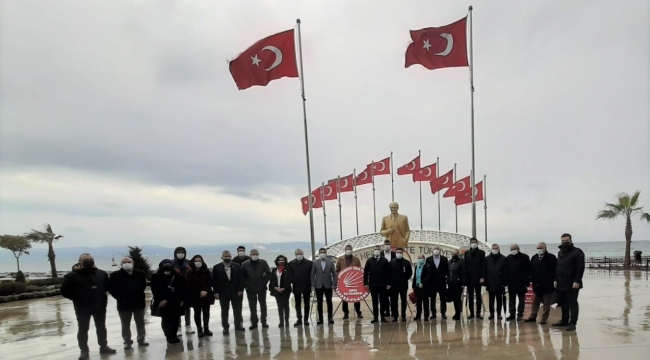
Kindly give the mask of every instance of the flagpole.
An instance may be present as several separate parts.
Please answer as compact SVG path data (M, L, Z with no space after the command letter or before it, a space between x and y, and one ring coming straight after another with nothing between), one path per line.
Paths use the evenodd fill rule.
M419 185L419 192L420 212L420 227L422 231L423 229L423 215L422 206L423 208L422 201L422 183L420 180ZM418 156L420 160L420 164L421 162L421 152L422 151L418 150ZM420 169L417 170L420 171Z
M394 195L394 183L393 164L393 153L391 150L390 157L390 164L391 170L390 168L391 176L391 186L392 198L392 202L396 201L395 200Z
M341 175L337 176L337 193L338 199L339 213L340 233L340 240L344 239L343 238L342 231L342 209L340 193L340 176Z
M438 198L438 215L439 231L441 231L441 215L440 196L440 191L437 192ZM436 166L436 179L438 179L439 175L439 157L437 157Z
M474 118L474 95L473 72L473 40L472 17L473 6L469 6L469 64L470 80L471 102L471 156L472 166L470 182L471 189L475 188L475 140L474 129L475 125ZM476 205L475 192L472 190L472 236L476 238Z
M457 207L458 207L455 203L455 228L457 234L458 232L458 216ZM454 179L454 184L455 184L457 180L456 169L457 164L455 162L454 167L454 172L453 170Z
M312 202L311 176L310 169L310 162L309 149L306 104L304 81L304 75L302 53L301 33L300 28L301 21L296 19L297 27L299 51L300 75L301 91L303 114L306 158L308 190L309 198L309 208L310 232L312 259L315 259L316 253L314 222Z
M325 246L327 246L328 245L327 232L326 209L325 202L325 196L324 189L325 183L322 183L321 188L321 195L323 212L324 224L324 228Z
M354 191L355 207L356 227L356 231L357 237L359 234L359 227L358 208L357 192L356 177L356 169L354 169L353 172L353 183Z
M488 226L487 215L487 200L486 181L486 175L484 175L483 182L483 193L484 211L485 221L484 225L485 229L485 240L487 243L488 239L488 229L487 231Z
M372 161L371 166L371 177L372 181L373 201L373 206L374 226L374 230L375 234L377 232L376 225L376 206L375 191L374 172L374 161Z

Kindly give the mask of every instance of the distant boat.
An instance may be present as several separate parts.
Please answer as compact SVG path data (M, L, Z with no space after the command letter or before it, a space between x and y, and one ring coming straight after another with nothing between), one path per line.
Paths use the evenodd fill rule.
M115 261L114 257L112 257L112 265L113 267L117 267L117 263Z

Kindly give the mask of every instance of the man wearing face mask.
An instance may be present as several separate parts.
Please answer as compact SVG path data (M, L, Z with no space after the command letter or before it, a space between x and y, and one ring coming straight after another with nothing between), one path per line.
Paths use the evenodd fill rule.
M424 318L427 322L429 318L429 303L427 291L428 276L430 272L430 265L426 263L425 257L423 254L419 254L413 278L413 287L416 298L416 317L412 320L417 321L421 320L422 310L424 307Z
M561 307L562 313L561 321L552 325L560 327L566 326L566 331L575 331L577 323L579 312L578 296L579 290L583 287L582 280L585 268L584 252L580 249L573 246L571 234L566 233L561 235L561 244L557 259L557 265L554 285L556 289L558 303Z
M317 325L323 325L323 298L324 296L327 303L328 313L328 324L334 324L333 314L332 293L334 288L336 290L338 278L335 269L335 264L327 258L327 251L324 247L319 250L319 258L313 262L311 273L310 271L313 289L316 293L317 301L318 318Z
M361 263L358 257L353 255L353 249L351 245L345 245L345 255L337 260L336 266L336 270L337 274L343 270L351 266L361 267ZM349 319L349 308L347 302L343 301L342 307L344 315L343 319ZM361 319L363 318L361 310L361 306L359 302L354 304L354 308L357 315L357 318Z
M470 240L470 248L464 255L464 259L463 263L465 267L464 271L466 278L466 284L467 288L469 313L468 320L474 318L475 310L476 308L476 315L478 319L483 319L482 300L482 293L481 289L485 279L485 252L478 248L478 241L474 236ZM474 307L474 298L476 295L476 307Z
M309 315L311 298L312 284L312 278L310 277L312 273L313 265L312 261L305 259L303 249L295 249L295 259L289 262L288 267L291 281L292 289L294 296L297 320L294 324L295 328L303 325L303 318L305 327L309 325ZM304 306L304 315L302 310Z
M458 250L454 249L452 252L452 256L449 262L448 287L446 296L448 302L453 302L455 313L452 319L455 320L460 320L462 313L462 289L465 283L464 264L460 259Z
M381 323L387 322L384 314L388 312L384 310L388 305L382 300L387 292L391 289L390 269L390 265L387 259L381 256L380 246L378 245L373 248L373 257L368 259L365 264L364 271L364 284L366 289L370 291L372 297L373 317L372 323L379 323L379 317L381 314Z
M391 285L390 294L391 312L393 316L393 322L398 322L398 297L401 304L401 320L406 323L407 293L409 285L409 280L413 274L412 264L403 257L404 249L398 247L395 252L396 256L390 263L390 287Z
M175 273L181 277L181 278L185 278L186 273L190 268L190 262L187 258L187 250L183 247L177 247L174 251L173 266ZM195 333L191 326L191 307L186 304L184 309L185 323L186 334L193 334ZM183 322L179 322L178 336L182 335L180 324Z
M530 316L524 322L536 322L540 304L543 303L543 309L542 313L541 324L546 324L549 316L552 297L554 289L553 283L557 265L557 259L555 255L547 252L547 248L545 242L540 242L537 246L537 253L532 257L530 265L531 269L530 273L533 290L533 302Z
M245 331L243 325L242 308L244 285L244 279L242 267L233 261L230 251L223 251L221 256L222 262L214 266L212 270L212 285L215 299L219 300L221 309L221 317L223 330L223 334L229 334L229 309L232 306L236 331Z
M381 257L385 258L388 261L389 265L391 261L396 258L396 252L392 251L392 247L391 240L385 239L383 244L383 248L381 252ZM391 316L392 305L391 307L391 299L390 292L385 291L382 296L381 302L386 306L381 308L383 312L382 315L388 318ZM399 314L393 314L393 317L397 317Z
M502 317L503 294L508 283L507 272L507 260L505 256L500 253L500 248L498 244L494 244L492 247L491 254L485 259L485 268L486 280L485 285L488 291L489 297L489 302L490 320L494 319L495 311L495 299L496 301L497 318L501 321Z
M232 258L232 262L241 265L246 261L250 260L250 257L246 255L246 248L243 246L239 246L237 249L237 255L233 260Z
M106 292L110 289L109 277L105 272L95 267L93 256L84 252L79 258L79 266L75 266L74 270L65 275L61 287L61 295L73 301L74 308L77 319L78 327L77 340L81 353L79 359L89 359L88 334L91 317L93 318L96 327L98 343L100 347L100 354L113 354L117 351L108 347L107 342L106 318L107 298Z
M521 252L518 244L512 244L510 247L510 253L507 257L507 269L509 306L510 314L505 320L514 320L516 315L517 322L523 320L523 314L525 307L525 296L528 286L530 283L530 260L528 255ZM517 297L519 301L518 307L516 303Z
M427 258L427 262L430 266L430 273L428 277L429 283L427 287L430 298L431 320L436 318L436 297L439 296L441 317L447 320L446 312L447 306L446 302L447 282L448 273L449 269L449 265L447 257L441 255L441 247L437 245L433 247L433 255Z
M267 307L266 300L267 290L271 272L269 265L265 260L259 258L259 252L256 248L250 251L250 260L245 262L242 266L243 270L245 287L251 315L250 318L251 323L250 330L258 328L258 322L261 322L262 328L268 328L267 319ZM257 307L258 302L260 306L260 318L258 318Z
M135 320L137 335L137 341L139 346L146 346L150 345L145 341L145 325L144 321L145 303L145 292L147 284L145 273L138 269L134 269L134 265L133 260L129 257L124 257L121 262L121 269L110 274L109 283L109 293L116 299L118 313L120 317L122 329L122 334L125 349L131 349L133 342L131 336L131 318Z

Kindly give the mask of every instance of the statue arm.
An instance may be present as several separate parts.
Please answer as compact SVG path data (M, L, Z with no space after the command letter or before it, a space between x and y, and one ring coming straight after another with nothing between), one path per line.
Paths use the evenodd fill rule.
M410 236L410 229L408 219L408 217L405 217L405 233L404 238L407 244L409 244L408 243Z
M386 226L386 222L384 218L382 218L381 223L381 225L380 234L385 237L389 237L390 235L390 234Z

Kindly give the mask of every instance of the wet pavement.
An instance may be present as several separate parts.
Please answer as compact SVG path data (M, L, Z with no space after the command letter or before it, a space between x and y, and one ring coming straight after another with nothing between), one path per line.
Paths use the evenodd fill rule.
M313 317L311 327L280 330L277 326L277 314L274 299L269 297L270 328L221 335L218 304L212 307L214 337L200 339L195 335L184 335L182 344L168 345L163 337L158 318L146 317L148 348L136 348L126 351L122 349L121 331L114 300L110 299L107 320L110 346L118 350L116 355L99 355L92 323L90 337L91 359L177 359L317 359L321 360L338 359L362 360L379 359L436 359L440 358L467 359L473 358L496 359L646 359L650 353L650 287L649 274L644 272L621 272L587 271L584 282L585 287L579 294L580 314L577 332L567 332L553 327L520 322L496 322L471 320L452 321L453 310L448 311L449 319L423 323L410 322L405 323L374 325L370 324L370 312L363 304L364 320L343 321L340 309L332 326L316 327ZM76 322L71 302L59 297L0 304L0 360L24 359L77 359L79 353L76 342ZM560 309L552 309L550 323L559 320ZM248 319L248 312L244 311L244 320ZM135 325L131 329L135 336Z

